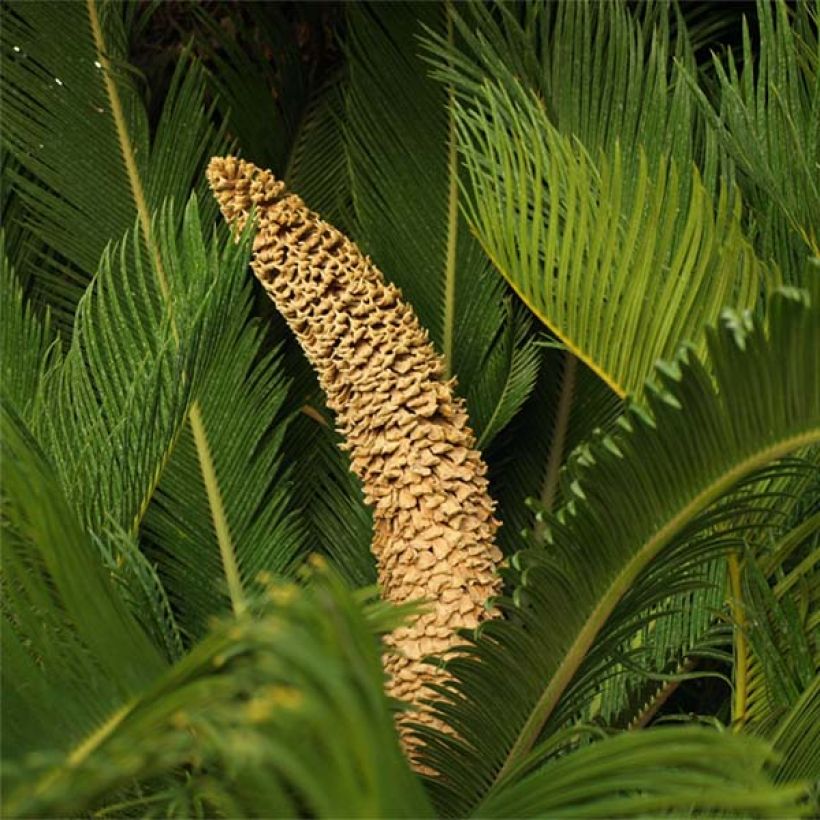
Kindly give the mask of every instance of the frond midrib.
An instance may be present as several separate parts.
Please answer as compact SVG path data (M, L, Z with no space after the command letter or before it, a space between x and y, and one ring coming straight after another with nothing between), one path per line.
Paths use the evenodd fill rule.
M95 0L85 0L98 58L103 68L102 72L123 159L143 235L154 260L154 265L161 294L169 312L174 338L179 343L179 333L173 313L173 303L160 252L151 230L151 217L118 89L115 84ZM223 498L198 400L193 400L188 416L197 453L219 548L233 611L238 614L245 608L245 601L235 548L231 535Z
M591 648L600 630L626 592L645 568L683 527L699 512L723 495L741 479L755 470L800 448L820 441L820 425L778 441L755 452L715 479L673 515L642 544L620 573L615 577L582 627L518 735L494 781L495 786L523 759L533 746L564 692Z
M445 377L449 379L453 371L454 336L456 289L456 277L458 222L459 213L458 208L458 153L457 130L453 111L454 91L451 85L447 90L448 102L447 110L448 122L448 156L447 160L448 178L447 223L447 236L445 266L443 353L445 361ZM445 7L447 22L448 41L453 42L453 24L451 0L447 0Z
M527 307L563 344L569 353L579 359L603 381L607 384L612 391L621 399L625 399L628 393L627 389L619 383L614 375L607 372L593 359L553 321L545 316L532 301L500 262L475 229L471 231L487 256L516 294Z

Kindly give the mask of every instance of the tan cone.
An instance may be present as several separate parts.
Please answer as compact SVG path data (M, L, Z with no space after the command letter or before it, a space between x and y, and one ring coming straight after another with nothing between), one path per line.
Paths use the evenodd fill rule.
M454 397L451 383L443 378L444 367L410 306L354 243L311 211L269 172L231 157L212 159L207 176L227 221L241 229L254 205L259 223L253 247L253 270L292 329L319 376L329 406L335 413L356 475L362 480L366 501L374 511L373 551L378 561L378 576L384 598L399 603L426 598L433 606L410 625L396 630L387 641L399 651L385 655L389 694L417 705L431 694L426 685L446 681L445 673L421 661L425 655L444 655L458 643L457 629L472 628L491 615L484 604L501 589L496 570L502 556L493 539L497 528L482 461L461 399ZM434 724L423 708L414 718Z

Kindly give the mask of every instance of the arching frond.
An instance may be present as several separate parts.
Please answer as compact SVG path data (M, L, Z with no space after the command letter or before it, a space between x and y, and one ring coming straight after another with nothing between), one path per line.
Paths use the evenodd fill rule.
M424 40L440 80L451 84L457 99L469 108L488 77L509 86L517 82L535 94L558 133L578 140L593 157L600 152L610 157L617 146L623 158L627 191L636 183L641 151L646 158L652 176L659 160L686 168L695 162L704 169L704 182L710 193L716 193L718 158L701 121L695 100L682 79L682 69L694 69L694 58L688 30L675 8L667 3L649 3L633 9L621 2L580 3L563 0L553 3L532 3L520 8L498 2L489 6L475 4L459 6L454 18L458 36L455 48L432 30ZM684 197L688 192L686 176L680 179Z
M136 531L165 461L178 436L194 392L199 388L235 286L229 281L245 268L248 248L228 246L220 255L214 244L207 249L194 200L187 209L183 234L177 238L173 210L167 210L157 222L166 267L161 269L142 255L138 226L123 243L104 255L99 272L80 303L72 342L60 369L53 371L46 389L48 400L33 424L54 464L69 499L85 523L99 533L110 520L129 531ZM173 296L173 306L162 298L158 283L163 276Z
M201 643L173 666L167 668L123 606L99 562L96 550L71 512L46 463L21 425L3 406L2 413L4 528L3 575L3 816L67 816L159 811L165 816L291 816L305 810L313 816L429 817L430 809L420 785L401 754L384 690L376 637L398 624L400 614L373 599L373 590L352 596L332 577L321 575L305 590L273 584L245 616L215 625Z
M4 77L2 101L4 116L3 138L25 173L17 173L12 179L24 202L31 230L55 256L43 257L38 275L38 297L51 305L63 327L70 327L76 303L93 274L106 244L123 236L139 214L145 234L151 215L168 198L184 203L192 187L202 182L203 161L225 144L210 122L205 104L202 72L188 58L181 59L153 138L149 137L147 114L137 94L131 67L126 62L125 6L89 0L85 3L54 4L40 1L4 5L0 41L3 53Z
M376 583L376 563L370 548L373 534L372 510L365 505L361 483L351 471L348 456L338 448L344 439L334 430L330 411L317 416L300 413L291 423L291 436L284 445L286 454L298 472L299 480L293 483L293 505L301 510L310 534L305 538L309 549L325 556L339 574L355 587Z
M636 406L621 420L624 430L592 448L592 461L575 482L576 499L551 523L549 548L519 555L515 601L500 601L510 620L486 623L481 639L448 666L458 681L438 710L462 740L429 738L428 764L440 772L444 799L459 815L521 764L547 727L554 729L573 716L594 695L602 664L635 627L635 618L688 582L690 567L738 542L730 525L746 507L719 501L740 482L773 460L820 439L820 361L820 308L801 294L779 293L771 302L769 328L742 329L728 321L709 337L711 377L705 365L690 353L658 372L660 386L649 389L650 416ZM783 402L771 403L762 397L783 396Z
M651 174L649 160L642 152L632 180L627 173L629 162L617 145L610 155L591 156L577 142L558 133L537 101L520 89L513 95L494 83L483 86L478 111L456 107L460 140L473 191L466 206L469 220L494 263L539 318L553 330L572 351L622 396L639 393L656 360L671 357L685 339L693 342L698 353L704 351L704 327L715 320L726 303L743 309L754 305L764 280L763 270L741 230L738 205L725 190L714 206L696 171L660 158Z
M771 783L765 766L774 756L768 745L728 734L692 727L656 729L616 736L584 747L546 765L507 788L502 788L476 810L476 817L570 817L593 818L684 812L718 812L723 816L747 816L750 812L759 816L808 816L810 812L804 801L805 788L801 783L780 789Z
M793 11L783 0L774 3L758 1L756 18L760 29L759 44L754 45L745 21L742 49L742 70L731 51L726 58L713 60L720 87L719 103L712 104L701 90L697 92L722 144L738 166L738 178L755 213L762 253L777 259L791 283L805 283L805 256L820 256L820 236L817 229L820 204L820 41L818 37L819 5L812 1L795 4Z

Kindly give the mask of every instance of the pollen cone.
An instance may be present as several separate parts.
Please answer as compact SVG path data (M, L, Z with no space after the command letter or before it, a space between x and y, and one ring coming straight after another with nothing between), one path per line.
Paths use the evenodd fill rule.
M240 229L255 206L258 222L251 266L318 373L329 407L334 411L353 466L374 514L373 548L383 597L397 603L420 599L432 602L429 610L387 638L394 650L385 655L389 694L421 707L412 719L436 724L420 701L431 696L429 684L446 682L446 673L422 660L427 655L444 656L460 642L456 630L475 627L491 615L484 604L501 588L496 568L502 557L493 540L497 526L485 476L486 468L476 448L462 400L454 396L451 383L443 378L444 367L410 306L355 244L313 212L269 172L231 157L212 159L207 176L226 220ZM412 756L412 742L407 731L402 733Z

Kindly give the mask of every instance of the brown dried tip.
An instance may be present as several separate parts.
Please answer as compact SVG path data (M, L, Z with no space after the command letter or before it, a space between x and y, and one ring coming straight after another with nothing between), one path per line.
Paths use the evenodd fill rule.
M456 630L474 627L491 615L484 603L501 589L496 570L502 556L493 539L497 526L482 463L462 400L453 396L452 383L443 379L444 367L410 306L352 241L314 214L272 174L240 159L213 158L207 176L227 222L242 228L253 205L259 218L251 267L297 337L317 373L350 452L352 469L362 481L366 501L374 511L373 551L377 559L379 580L384 598L399 603L425 598L433 605L410 625L395 630L387 642L396 650L385 656L389 695L417 704L432 695L427 685L446 681L445 672L421 661L426 655L444 655L460 642ZM422 706L412 719L438 725ZM412 745L407 731L402 732L406 744Z

